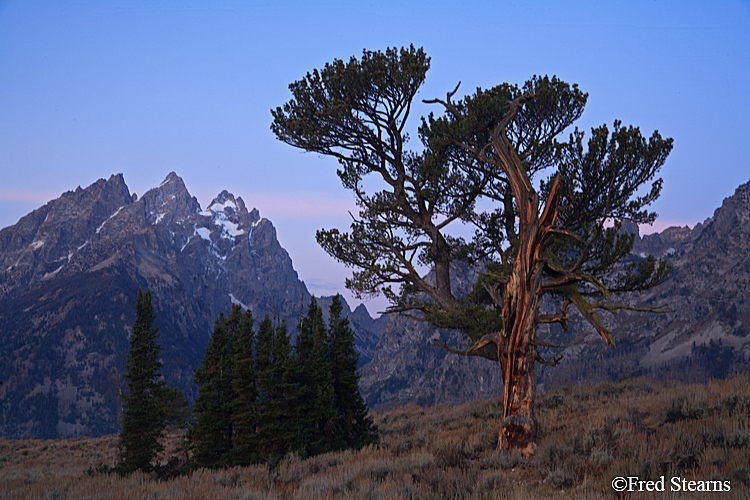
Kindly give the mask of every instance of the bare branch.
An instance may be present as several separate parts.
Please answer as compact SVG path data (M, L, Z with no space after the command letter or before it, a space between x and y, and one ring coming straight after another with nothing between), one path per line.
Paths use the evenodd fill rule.
M538 324L549 324L558 323L562 326L564 330L567 330L567 323L570 319L567 315L563 313L564 314L548 315L538 315Z
M451 99L457 91L461 83L459 80L459 82L453 91L447 93L446 102L436 98L431 100L423 100L423 103L430 104L441 103L455 118L459 118L462 116L460 114L453 104L452 105Z
M555 227L553 227L548 230L548 232L553 235L558 235L570 238L575 240L583 244L588 243L578 235L567 230Z
M463 356L469 356L480 357L495 361L499 361L498 356L498 347L501 341L501 332L496 332L485 335L468 349L464 350L453 348L443 342L435 339L432 344L437 347L443 348L449 352Z
M556 357L551 361L546 360L542 358L539 354L536 354L536 361L543 365L550 366L556 366L563 359L563 355L560 355Z

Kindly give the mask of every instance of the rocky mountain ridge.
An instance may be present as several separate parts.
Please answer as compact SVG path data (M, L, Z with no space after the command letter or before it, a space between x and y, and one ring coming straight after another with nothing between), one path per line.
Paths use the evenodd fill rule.
M279 245L273 224L228 191L223 191L203 210L181 180L172 172L162 184L138 198L130 193L121 174L66 193L22 218L16 225L0 230L0 382L0 437L49 437L104 434L118 431L119 400L129 327L134 319L134 299L139 286L153 291L166 381L193 396L192 369L200 363L215 317L235 304L252 309L257 322L267 313L293 326L306 309L310 294L297 276L288 253ZM586 323L575 317L568 331L542 325L538 338L562 346L546 355L564 355L558 367L538 367L539 389L571 382L584 382L638 375L696 381L747 370L750 352L750 183L739 187L705 223L637 237L631 257L636 260L650 254L666 258L674 268L665 282L644 294L621 297L632 305L665 304L675 312L657 315L623 312L605 318L619 347L609 349ZM362 305L352 311L345 303L344 310L353 325L362 369L361 390L370 407L383 408L409 404L454 404L501 394L498 364L483 359L455 356L431 345L436 337L457 345L461 337L399 315L385 315L373 320ZM457 288L468 288L474 271L456 277ZM327 310L330 298L319 298L318 303Z
M243 200L224 190L203 210L178 176L171 172L160 186L145 193L140 199L130 193L121 174L102 179L85 189L69 191L22 218L16 225L0 230L0 381L0 437L62 437L119 432L119 403L129 330L135 318L134 300L139 286L152 290L166 382L181 389L191 400L195 395L192 369L200 364L215 318L235 304L251 309L257 322L267 314L293 329L309 304L310 294L292 266L291 258L278 242L274 226L255 209L248 210ZM363 364L371 357L377 340L377 323L359 308L351 314Z

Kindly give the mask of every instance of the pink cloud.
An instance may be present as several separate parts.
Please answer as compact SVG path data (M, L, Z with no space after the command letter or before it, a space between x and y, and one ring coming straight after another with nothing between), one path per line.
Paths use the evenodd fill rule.
M61 192L57 192L38 190L30 190L26 189L16 190L5 189L0 191L0 201L9 202L36 203L42 205L60 196Z
M305 219L314 219L324 217L338 217L346 214L350 211L356 214L357 208L353 200L317 195L313 193L306 193L299 195L254 195L250 197L252 201L248 200L245 202L259 208L262 216L264 211L280 216Z
M281 193L273 192L255 192L236 189L232 191L234 195L242 198L249 210L256 208L260 211L260 215L273 221L280 218L304 220L309 220L334 217L348 217L348 212L357 213L358 209L353 198L348 197L334 196L325 192L302 191ZM198 198L202 207L208 206L213 198L218 194L219 190L214 191L211 186L203 186L195 190L195 194Z
M696 224L696 222L690 222L670 220L658 220L651 225L645 224L639 225L640 233L642 235L652 234L656 233L660 233L666 229L670 227L683 227L687 226L693 228Z

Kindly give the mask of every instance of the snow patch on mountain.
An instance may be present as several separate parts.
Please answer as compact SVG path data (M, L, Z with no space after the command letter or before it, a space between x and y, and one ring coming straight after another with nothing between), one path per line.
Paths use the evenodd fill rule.
M42 278L42 280L45 280L53 277L59 273L62 268L63 268L64 264L63 264L53 271L51 272L46 273Z
M237 204L231 199L227 199L223 202L215 201L205 210L200 212L201 216L211 217L214 224L220 226L221 230L220 237L226 239L233 239L246 233L243 229L238 229L239 224L232 221L227 211L228 209L236 213L238 210Z
M107 222L119 214L120 212L124 207L125 206L121 206L111 215L97 228L96 233L97 234L99 234L102 229Z
M207 228L202 228L204 227L199 228L196 226L194 226L195 234L199 235L202 239L211 242L210 235L211 234L211 230Z
M231 293L228 294L228 295L232 304L237 305L238 305L244 310L248 310L251 308L239 300Z

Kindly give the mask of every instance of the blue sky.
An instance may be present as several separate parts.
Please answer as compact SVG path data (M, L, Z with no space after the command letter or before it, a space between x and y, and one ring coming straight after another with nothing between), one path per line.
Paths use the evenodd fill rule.
M67 191L122 171L131 190L139 194L159 184L170 171L176 171L204 207L223 189L228 189L272 221L300 276L315 295L343 291L344 269L318 248L313 235L321 227L347 227L354 202L335 176L336 162L300 152L276 140L270 130L270 110L289 100L288 84L335 58L347 59L362 52L412 44L424 47L433 62L418 99L441 97L461 80L460 95L505 82L521 84L532 75L556 75L590 93L587 108L578 125L583 130L619 119L649 135L655 129L675 140L675 147L662 172L665 190L654 208L661 215L655 229L704 221L739 184L750 181L750 162L745 154L750 135L750 1L550 1L444 2L246 1L72 1L0 0L0 227L10 226L26 213ZM436 108L419 103L412 114L414 130L420 116ZM368 304L370 310L382 309L382 301Z

